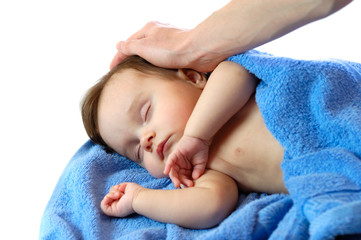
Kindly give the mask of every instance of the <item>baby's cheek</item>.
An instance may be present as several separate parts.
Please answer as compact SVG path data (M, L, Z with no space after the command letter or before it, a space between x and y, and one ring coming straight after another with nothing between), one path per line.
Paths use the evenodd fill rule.
M147 169L150 174L156 178L161 178L168 177L168 176L163 174L164 169L164 165L159 163L155 163L153 164Z
M163 174L163 170L161 171L157 172L159 171L151 173L152 176L156 178L164 178L169 176Z
M153 177L157 178L161 178L168 177L168 176L163 174L164 168L164 164L157 159L146 158L148 157L144 156L144 167Z

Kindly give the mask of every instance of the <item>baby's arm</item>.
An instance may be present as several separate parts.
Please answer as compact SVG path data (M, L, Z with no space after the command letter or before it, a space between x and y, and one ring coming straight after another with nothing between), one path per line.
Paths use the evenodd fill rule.
M124 217L135 212L150 218L161 222L172 223L189 228L209 228L219 223L231 213L236 205L238 197L238 191L236 183L228 176L213 170L207 170L205 174L196 181L194 187L181 189L169 190L156 190L144 188L134 183L124 183L113 187L110 191L104 198L101 204L102 211L109 216Z
M252 94L254 93L257 82L255 77L249 73L244 67L236 63L228 61L221 62L211 75L194 109L185 129L185 135L192 136L208 141L210 141L215 134L224 124L246 104Z
M177 174L178 169L182 169L182 163L188 160L193 166L192 178L196 179L204 172L208 158L208 149L211 141L216 132L235 114L246 104L252 94L254 93L257 82L256 78L240 65L231 61L226 61L219 64L210 77L190 117L186 126L183 138L179 142L176 149L168 159L164 171L165 175L170 173L170 177L177 187L179 186L181 177ZM194 149L189 149L190 145Z

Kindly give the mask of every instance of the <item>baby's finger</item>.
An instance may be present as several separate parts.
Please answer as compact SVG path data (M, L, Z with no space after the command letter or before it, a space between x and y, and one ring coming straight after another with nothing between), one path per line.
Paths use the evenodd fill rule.
M180 175L180 182L184 185L188 187L192 187L194 186L194 182L186 176L184 175Z
M104 208L109 208L112 204L115 201L119 199L120 198L114 198L114 195L111 195L107 194L103 199L101 202L101 206L102 210Z
M109 212L110 207L111 209L111 204L112 202L107 201L106 196L102 201L100 205L101 210L106 214L110 213Z
M170 174L171 169L174 167L176 159L175 158L173 154L171 154L168 158L166 162L165 167L163 173L166 175Z
M180 182L178 174L179 173L172 168L169 174L169 176L175 187L175 188L179 188L180 186Z
M118 191L113 191L111 192L110 192L106 195L107 197L112 199L115 200L116 200L120 199L123 194L122 192Z
M101 210L107 215L112 216L113 214L113 203L114 203L113 199L105 197L104 198L101 203L100 206Z
M118 186L119 191L123 192L121 193L125 193L125 192L127 185L127 183L123 183L119 184L119 188Z
M205 164L201 164L203 165L197 165L193 166L192 177L193 179L197 179L204 173L205 169Z
M109 191L110 192L119 191L119 185L115 185L111 187Z
M114 200L108 196L106 195L101 202L101 206L107 206L111 205L111 204Z

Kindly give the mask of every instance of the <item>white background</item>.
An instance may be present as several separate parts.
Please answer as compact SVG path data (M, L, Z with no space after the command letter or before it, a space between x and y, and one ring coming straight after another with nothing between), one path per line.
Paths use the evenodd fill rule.
M75 152L87 139L80 117L79 103L83 94L94 82L108 71L108 66L115 52L115 45L117 41L125 39L149 21L156 20L172 24L179 27L192 28L217 9L226 4L227 0L192 0L172 1L168 0L90 1L65 0L61 1L46 0L14 0L0 2L0 162L0 195L1 234L0 239L37 239L41 217L57 181L67 163ZM260 49L271 53L299 58L323 58L334 57L361 62L360 42L361 1L355 1L344 9L328 18L302 28Z

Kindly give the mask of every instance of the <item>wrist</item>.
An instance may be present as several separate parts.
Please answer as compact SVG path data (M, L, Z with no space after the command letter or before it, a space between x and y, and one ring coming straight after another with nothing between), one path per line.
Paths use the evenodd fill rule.
M202 124L202 125L194 123L194 121L188 120L188 122L184 131L183 136L183 137L187 137L195 139L200 140L205 143L209 146L212 140L214 133L211 132L209 127L203 127L206 125Z
M133 196L131 206L133 210L133 212L134 212L138 213L139 209L138 211L139 202L141 198L138 196L140 196L142 191L146 190L146 189L137 184L133 184L136 186L134 190L133 191Z
M209 139L195 136L187 134L184 134L183 137L191 138L193 140L197 141L201 141L204 145L209 146L210 146L210 145L212 141L212 139Z
M179 45L178 51L180 59L184 59L184 65L183 63L184 68L193 68L198 64L200 59L207 55L207 51L204 50L204 44L207 44L208 42L201 41L202 37L202 33L198 27L194 28L186 31L182 33L183 35L182 40ZM197 41L193 40L195 39L199 39Z

